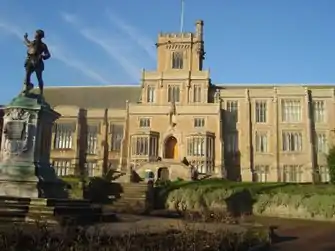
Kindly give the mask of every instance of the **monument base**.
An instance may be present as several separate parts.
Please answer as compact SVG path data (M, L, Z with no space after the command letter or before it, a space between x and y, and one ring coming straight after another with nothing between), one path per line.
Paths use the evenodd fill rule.
M4 123L2 135L0 162L0 195L7 196L33 198L67 198L65 184L57 176L53 168L50 164L50 154L52 131L52 127L54 122L60 115L52 109L42 96L36 94L32 91L23 95L19 95L12 100L5 108Z
M16 161L13 159L0 164L0 196L5 196L26 197L37 198L39 197L38 186L39 179L35 176L35 165L24 162Z
M68 190L65 183L61 181L51 182L36 181L16 180L2 179L0 182L0 196L22 197L23 198L52 198L65 199L69 198Z
M39 195L38 182L30 181L24 181L4 180L0 180L0 196L20 197L27 198L39 198Z

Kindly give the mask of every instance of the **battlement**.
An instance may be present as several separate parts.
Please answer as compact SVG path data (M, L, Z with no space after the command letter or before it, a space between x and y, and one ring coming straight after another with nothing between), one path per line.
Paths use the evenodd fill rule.
M191 38L193 34L192 32L175 33L165 33L161 32L160 34L159 32L159 38Z
M171 39L175 38L180 39L189 39L193 37L197 37L201 39L202 39L203 34L203 30L204 22L201 20L197 20L195 23L195 32L167 32L169 33L164 32L160 32L158 36L159 39L167 39L165 38Z

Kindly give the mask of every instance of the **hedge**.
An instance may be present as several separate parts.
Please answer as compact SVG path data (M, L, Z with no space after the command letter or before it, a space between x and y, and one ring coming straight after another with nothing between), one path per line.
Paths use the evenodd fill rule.
M164 199L166 207L173 210L177 204L181 204L189 210L199 210L208 209L213 210L220 209L229 210L235 214L245 214L252 213L257 215L280 216L284 217L301 218L328 220L335 220L335 185L296 184L278 183L255 183L231 182L219 179L215 180L210 180L187 182L173 182L162 188L159 193L159 197Z

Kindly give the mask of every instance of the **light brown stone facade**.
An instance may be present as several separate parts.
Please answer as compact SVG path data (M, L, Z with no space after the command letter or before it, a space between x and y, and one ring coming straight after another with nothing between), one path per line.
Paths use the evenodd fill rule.
M55 127L53 138L52 160L60 175L72 174L80 161L80 149L85 148L85 160L89 175L100 175L111 167L126 171L128 165L139 166L144 162L154 162L159 156L165 161L179 161L185 156L200 172L246 181L277 181L310 182L313 178L313 173L323 181L327 180L325 154L333 141L335 94L333 86L308 86L296 85L286 86L264 85L212 85L209 71L202 68L204 58L203 21L197 21L195 33L175 33L159 34L157 45L157 69L153 71L143 71L140 85L134 87L120 86L94 87L58 87L46 88L46 98L62 116ZM76 96L81 96L82 102L76 102ZM124 99L120 94L122 90L125 94ZM80 109L83 116L79 119ZM66 95L70 96L67 101Z

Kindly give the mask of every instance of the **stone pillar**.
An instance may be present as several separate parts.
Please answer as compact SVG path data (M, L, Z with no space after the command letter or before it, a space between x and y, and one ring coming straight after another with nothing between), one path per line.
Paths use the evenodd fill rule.
M245 100L243 105L244 109L242 110L245 112L241 117L240 115L241 121L241 123L243 130L240 131L239 143L240 147L240 155L241 161L240 159L241 167L241 177L242 181L252 181L252 164L253 152L251 151L252 145L252 134L251 125L250 102L249 91L250 90L246 89L245 96Z
M279 103L278 98L277 89L278 88L274 87L274 91L272 103L272 109L269 111L273 114L268 117L272 119L272 126L273 124L271 131L271 149L273 149L274 155L274 159L271 167L270 168L269 181L273 182L277 182L281 180L281 176L280 157L280 151L281 147L280 142L280 137L282 137L281 130L280 132L279 126L281 119L281 115L279 111Z
M315 129L314 122L311 117L313 110L312 96L310 90L309 91L307 87L305 87L305 113L302 119L308 123L306 123L307 141L307 153L310 158L310 160L305 162L309 163L303 167L305 169L303 173L302 182L312 182L315 180L316 174L314 171L316 170L317 160L316 154L314 146L315 136Z
M215 169L214 171L217 177L224 178L226 178L227 174L224 164L224 125L222 109L223 109L222 105L222 101L219 97L217 101L218 109L218 115L219 121L217 131L218 133L214 139L214 147L215 151L214 154L215 158L214 161Z
M0 160L0 195L7 196L28 197L32 198L43 197L57 197L54 184L59 183L53 168L50 165L50 154L52 131L53 122L61 116L51 108L41 97L36 95L28 97L24 96L19 96L13 99L10 104L4 108L4 126L2 132L2 136L3 140L1 145Z

